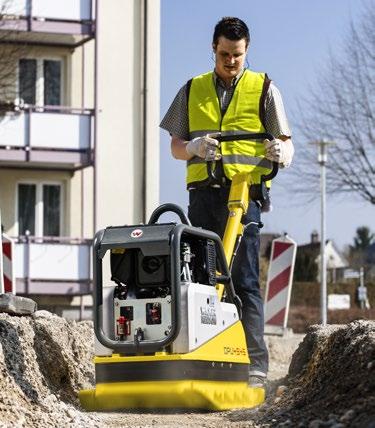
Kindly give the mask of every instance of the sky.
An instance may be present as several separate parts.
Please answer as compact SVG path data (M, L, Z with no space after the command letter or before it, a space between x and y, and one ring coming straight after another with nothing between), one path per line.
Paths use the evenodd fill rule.
M215 68L211 53L212 36L215 24L224 16L237 16L246 22L250 30L251 42L248 54L248 61L250 69L267 73L281 92L292 132L297 155L295 161L302 155L308 141L301 137L296 129L299 119L297 104L298 100L308 95L309 85L313 85L326 61L330 49L335 52L342 47L350 22L357 19L362 1L358 0L269 0L265 2L249 0L161 0L161 116L162 118L180 87L192 77ZM314 202L301 201L288 191L288 184L291 179L290 171L282 169L272 187L272 198L273 212L263 215L264 232L280 234L287 232L298 244L309 243L312 230L320 231L320 193ZM326 222L326 236L341 250L353 242L357 227L367 226L375 233L375 207L352 196L336 197L327 195ZM173 202L187 210L188 194L185 188L185 163L172 158L170 151L170 137L166 131L160 130L160 203ZM316 134L312 140L322 137Z

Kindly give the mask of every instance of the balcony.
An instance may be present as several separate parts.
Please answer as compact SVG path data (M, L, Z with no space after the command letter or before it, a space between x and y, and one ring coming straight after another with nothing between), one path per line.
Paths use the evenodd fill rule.
M92 276L91 275L91 247L92 241L79 239L48 237L39 238L35 237L21 237L16 239L15 248L15 261L14 265L15 273L17 294L30 295L42 294L55 295L82 295L91 293Z
M0 0L0 15L2 15L0 23L0 41L7 42L29 44L69 46L74 47L78 46L94 37L93 11L94 7L94 0Z
M3 112L0 116L0 167L20 167L24 168L76 170L81 169L92 164L93 138L93 111L88 109L75 109L57 106L47 106L39 107L26 105L21 108L16 108Z

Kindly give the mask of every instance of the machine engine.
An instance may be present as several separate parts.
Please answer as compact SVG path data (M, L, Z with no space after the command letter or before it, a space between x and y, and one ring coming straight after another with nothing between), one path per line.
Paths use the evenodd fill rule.
M97 321L97 355L108 355L108 351L117 348L112 346L116 342L120 353L129 354L164 351L176 353L191 351L239 320L239 303L236 299L226 265L223 261L222 245L217 234L182 224L166 223L160 224L115 227L105 229L100 245L98 269L102 277L101 261L108 250L110 257L111 286L106 280L102 296L97 297L104 300L104 310L102 326ZM225 298L219 299L216 287L220 280L226 287Z

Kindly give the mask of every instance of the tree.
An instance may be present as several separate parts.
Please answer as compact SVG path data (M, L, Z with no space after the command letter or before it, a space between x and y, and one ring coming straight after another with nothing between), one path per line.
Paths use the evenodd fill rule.
M13 0L0 0L0 115L6 111L14 109L14 101L19 95L16 80L19 59L28 53L31 49L24 43L20 43L18 37L20 33L17 29L17 24L15 24L14 14L17 9L18 3ZM31 81L29 85L31 88Z
M370 269L371 261L369 258L368 250L371 245L375 240L375 236L366 225L361 227L357 228L356 232L356 236L353 238L354 244L349 247L350 262L352 266L358 269L362 267L365 269L365 273Z
M314 282L317 280L318 272L318 266L316 262L316 254L311 251L304 252L298 251L297 252L295 263L294 274L294 278L296 281L307 282Z
M374 2L372 1L363 6L363 11L356 23L352 22L343 48L330 52L328 64L322 69L316 85L310 88L308 97L302 101L298 109L300 130L308 141L324 137L335 142L329 149L329 161L327 165L327 192L339 194L354 193L370 203L375 204L375 42L375 13ZM318 194L319 170L316 166L317 159L316 148L308 144L295 168L296 173L305 179L294 180L297 191L302 191L308 195Z
M353 250L365 250L373 243L375 236L374 234L370 232L370 230L367 226L363 226L356 229L356 235L354 238L354 243Z

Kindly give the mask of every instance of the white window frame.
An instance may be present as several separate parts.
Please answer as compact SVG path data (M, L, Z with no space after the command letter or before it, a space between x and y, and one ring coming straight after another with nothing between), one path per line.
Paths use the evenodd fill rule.
M39 107L44 107L44 78L43 67L44 61L48 60L55 61L60 61L61 65L60 88L61 99L60 100L60 105L65 105L66 101L65 86L65 77L66 59L64 56L42 55L44 56L32 56L26 55L19 58L17 62L17 71L16 82L17 94L19 94L20 89L19 85L20 73L19 61L23 59L28 60L36 60L36 84L35 105Z
M18 190L20 184L31 185L36 185L36 194L35 217L35 237L41 237L45 236L43 229L43 185L56 185L60 186L60 235L58 236L63 236L64 227L65 209L65 183L62 181L38 180L29 180L25 179L17 181L15 195L16 193L15 207L16 207L15 211L16 215L15 222L15 227L16 233L19 237L19 217L18 206L19 194Z

